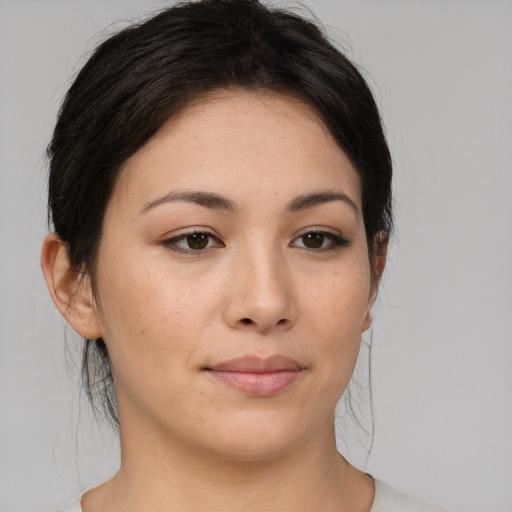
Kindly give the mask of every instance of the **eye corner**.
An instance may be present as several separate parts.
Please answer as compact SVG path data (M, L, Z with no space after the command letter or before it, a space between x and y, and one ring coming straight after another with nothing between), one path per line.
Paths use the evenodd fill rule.
M305 250L312 253L323 253L346 247L350 245L350 241L341 235L322 228L310 228L303 231L293 239L290 246ZM302 245L296 245L297 240L302 240ZM325 242L330 242L326 244Z
M219 236L211 231L201 227L195 227L191 229L184 230L174 235L168 236L163 239L160 243L168 250L190 256L199 256L210 252L215 249L225 247L225 245Z

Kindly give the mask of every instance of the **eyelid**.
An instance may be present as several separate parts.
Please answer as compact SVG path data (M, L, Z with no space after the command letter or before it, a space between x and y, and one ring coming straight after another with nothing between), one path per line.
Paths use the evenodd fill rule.
M336 236L341 236L340 232L337 230L333 228L329 228L321 226L309 226L305 228L302 228L295 236L295 238L302 236L309 233L319 233L331 235Z
M202 226L195 226L188 228L184 228L166 236L161 242L166 248L175 252L193 255L200 255L215 248L225 246L219 235L209 228ZM194 234L203 234L207 235L217 242L217 245L213 247L207 247L203 249L194 249L181 247L176 243Z
M165 235L165 239L169 240L175 238L182 236L191 235L201 233L208 234L214 237L220 238L218 234L212 229L206 226L193 226L181 228L174 231L170 233Z
M219 235L210 228L203 226L194 226L187 228L183 228L172 233L164 238L161 243L167 248L172 251L190 255L200 255L220 247L226 247ZM309 252L316 253L326 252L340 248L349 245L349 241L339 233L339 231L334 232L329 228L317 226L312 226L304 228L295 235L290 244L291 247L295 247ZM215 242L215 246L208 246L204 248L195 249L188 247L180 247L179 242L194 234L201 234L206 235ZM295 245L295 242L301 238L311 233L323 235L330 242L327 246L323 246L316 248Z
M306 228L302 229L293 239L291 243L292 247L295 241L311 233L318 234L322 234L332 242L328 246L319 248L297 247L300 249L315 253L321 252L325 252L336 249L341 247L345 247L349 245L350 241L343 236L337 231L335 233L328 228L317 226L313 226Z

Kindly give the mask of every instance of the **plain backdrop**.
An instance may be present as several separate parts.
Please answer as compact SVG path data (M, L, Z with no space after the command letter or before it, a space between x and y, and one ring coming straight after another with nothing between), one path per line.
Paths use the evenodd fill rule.
M305 4L321 18L330 34L365 71L381 108L395 164L395 198L397 227L375 317L372 335L372 378L375 427L373 448L368 459L357 438L368 439L340 415L340 448L357 465L395 487L462 512L512 512L512 236L512 2L508 0L304 0ZM63 325L51 302L39 268L40 245L45 233L45 162L43 156L61 99L87 54L109 33L168 4L160 0L0 0L0 283L0 511L7 512L50 510L111 475L119 463L116 439L107 428L99 429L77 389L76 354L81 342L68 333L66 345ZM369 365L363 357L362 380Z

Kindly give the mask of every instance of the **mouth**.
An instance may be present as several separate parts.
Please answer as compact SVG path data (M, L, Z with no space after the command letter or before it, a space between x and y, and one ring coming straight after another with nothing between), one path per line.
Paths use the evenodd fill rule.
M296 361L283 355L275 355L267 358L262 358L255 356L240 357L219 363L204 369L213 379L233 389L255 397L269 397L275 395L295 384L305 369Z

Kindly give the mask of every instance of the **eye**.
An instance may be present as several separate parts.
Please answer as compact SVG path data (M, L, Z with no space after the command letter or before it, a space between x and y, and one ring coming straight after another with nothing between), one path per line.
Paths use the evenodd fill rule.
M193 252L198 253L217 247L224 247L220 239L211 233L198 231L194 230L194 232L184 233L172 238L164 240L164 245L170 249L180 252Z
M348 245L348 241L342 237L333 233L314 230L304 233L295 239L292 243L293 246L314 251L325 251L334 249L338 247L344 247Z

